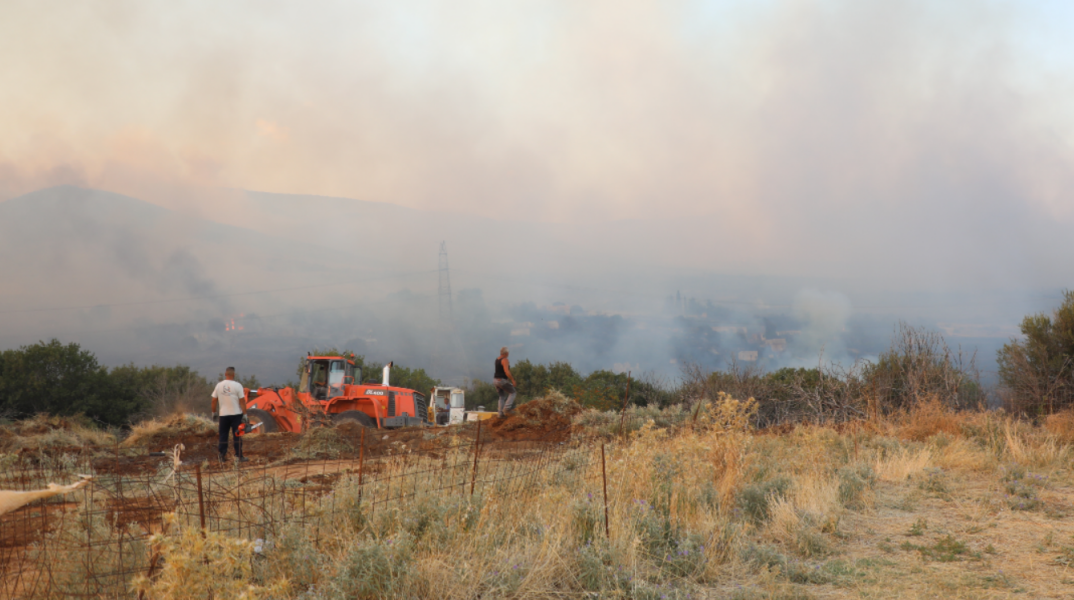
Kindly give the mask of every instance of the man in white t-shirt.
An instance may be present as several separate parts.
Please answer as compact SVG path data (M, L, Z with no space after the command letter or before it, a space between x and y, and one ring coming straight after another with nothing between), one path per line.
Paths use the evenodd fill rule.
M229 432L231 436L235 454L239 462L247 461L242 452L242 440L236 433L246 414L246 400L243 386L238 382L234 381L235 369L229 366L225 371L225 380L218 383L212 394L212 412L219 415L219 432L218 449L221 461L226 460Z

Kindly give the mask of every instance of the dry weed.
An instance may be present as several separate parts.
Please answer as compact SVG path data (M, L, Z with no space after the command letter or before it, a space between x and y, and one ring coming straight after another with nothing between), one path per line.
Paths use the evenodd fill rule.
M961 417L943 404L936 395L932 395L925 401L919 403L898 418L900 422L898 429L899 434L902 438L917 441L923 441L939 433L943 433L954 436L961 433Z
M839 481L816 474L807 474L796 479L791 494L773 498L770 504L771 518L770 527L772 531L796 532L802 523L821 525L837 519L842 509L839 499Z
M1053 435L1039 435L1028 425L1013 422L1009 420L1004 425L1003 430L1005 445L1005 458L1018 464L1030 466L1043 467L1051 465L1066 459L1070 452L1070 447L1064 444L1059 443Z
M915 452L905 448L900 448L898 452L876 459L874 470L878 479L889 482L902 482L925 469L930 463L932 459L932 451L926 447Z
M133 426L130 433L122 443L124 447L146 446L150 445L156 440L192 435L201 435L215 432L219 428L209 419L200 415L186 413L182 414L176 414L163 419L150 419L139 423Z
M167 600L201 599L215 597L245 600L267 597L280 597L288 591L290 586L287 576L276 578L271 585L264 587L252 584L255 542L226 536L217 532L207 532L193 527L178 528L173 515L168 515L165 520L172 533L153 535L148 542L163 560L163 567L160 573L151 580L144 575L137 576L132 585L142 598Z
M1060 441L1067 444L1074 443L1074 410L1064 410L1047 416L1044 422L1044 428Z
M984 452L973 443L961 437L953 438L938 438L933 438L933 464L944 469L952 469L977 472L989 471L995 468L998 459L989 453Z
M39 414L31 418L16 422L0 429L0 450L13 452L25 449L37 450L49 448L88 447L103 447L112 446L117 442L114 433L100 429L87 419L61 417Z

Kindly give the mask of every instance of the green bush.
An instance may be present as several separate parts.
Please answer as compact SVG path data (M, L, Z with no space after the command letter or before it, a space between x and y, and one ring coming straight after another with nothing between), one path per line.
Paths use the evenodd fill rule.
M524 401L543 396L550 390L557 390L571 397L584 407L605 410L620 409L627 398L628 378L630 404L636 406L656 405L667 406L674 401L675 393L646 378L628 377L628 373L616 373L605 370L596 370L583 378L569 363L557 362L546 365L534 364L527 360L522 360L510 366L517 383L519 401ZM476 382L472 393L482 393L480 386L492 386Z
M1000 378L1006 389L1008 408L1021 413L1032 412L1037 413L1054 411L1074 404L1074 290L1064 291L1062 303L1051 315L1041 314L1027 316L1023 319L1020 328L1025 340L1013 340L998 351L997 360Z
M95 355L73 343L65 345L55 339L47 343L43 342L0 353L0 411L14 417L27 417L37 413L67 416L81 414L110 425L123 425L128 423L130 417L144 410L149 403L122 377L111 378L107 369L99 364Z

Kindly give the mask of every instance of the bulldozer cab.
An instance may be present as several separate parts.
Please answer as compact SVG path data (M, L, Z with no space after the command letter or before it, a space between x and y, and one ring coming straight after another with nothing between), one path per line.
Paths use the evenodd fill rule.
M345 385L351 385L355 382L354 373L354 363L341 357L312 357L307 360L299 391L308 393L315 400L330 400L345 394Z

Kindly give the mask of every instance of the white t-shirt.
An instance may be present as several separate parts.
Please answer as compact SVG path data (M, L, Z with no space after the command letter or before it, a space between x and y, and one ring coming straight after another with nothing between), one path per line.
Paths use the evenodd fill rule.
M224 380L218 383L211 397L218 399L219 416L225 416L242 414L241 401L245 394L241 383L231 380Z

